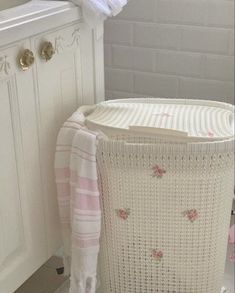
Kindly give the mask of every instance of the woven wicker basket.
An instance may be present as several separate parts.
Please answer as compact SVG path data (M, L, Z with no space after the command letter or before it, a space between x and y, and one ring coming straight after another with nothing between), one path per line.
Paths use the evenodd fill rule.
M102 194L102 230L101 249L99 261L99 273L101 281L100 293L220 293L221 289L226 255L227 241L234 182L234 140L232 128L233 114L233 105L203 101L149 99L130 100L110 101L99 104L87 118L87 125L92 129L101 129L110 139L99 141L97 157L99 172L100 189Z

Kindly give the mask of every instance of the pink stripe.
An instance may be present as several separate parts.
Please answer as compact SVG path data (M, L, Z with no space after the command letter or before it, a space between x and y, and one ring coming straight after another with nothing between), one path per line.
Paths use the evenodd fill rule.
M78 210L80 209L74 209L74 214L78 216L82 216L93 217L99 217L100 219L101 215L101 211L93 211L89 211L90 213L86 212L88 211ZM91 215L91 212L93 212L92 213Z
M76 149L90 156L91 157L96 158L96 155L93 153L87 152L87 150L84 150L76 146L71 147L75 149Z
M230 228L229 239L229 243L234 244L235 244L235 224Z
M70 169L68 168L55 168L55 174L57 179L65 179L70 177Z
M71 148L60 148L56 147L56 153L61 153L62 152L70 154L71 150Z
M74 244L81 248L87 248L97 246L99 246L99 239L89 239L85 240L81 239L73 239Z
M81 210L100 210L100 204L99 197L91 196L90 195L78 194L79 195L75 197L74 202L74 206L75 208L79 208Z
M235 263L235 251L231 254L230 258L231 262Z
M82 151L80 151L76 149L75 150L71 149L56 149L56 153L70 153L68 154L72 153L78 155L80 157L84 158L88 160L96 161L95 156L91 155L88 154Z
M57 183L57 193L58 197L70 196L70 188L69 183Z
M82 153L82 151L79 151L81 152L74 150L76 151L72 150L72 151L69 149L65 150L61 149L57 149L56 152L57 156L60 156L60 152L61 153L72 155L71 154L78 156L78 157L87 161L93 162L96 163L96 159L95 156L86 154L87 153Z
M79 146L75 146L67 145L57 144L56 148L66 149L67 150L76 149L84 153L85 153L90 156L95 157L96 157L96 155L91 153L86 150L84 150L78 147Z
M94 220L90 220L86 219L82 220L83 219L78 219L78 222L82 222L91 223L95 222L98 223L100 222L100 219Z
M80 127L70 126L65 126L65 125L61 128L63 129L64 128L71 129L72 131L72 129L76 130L80 130L81 128Z
M93 158L85 154L83 154L83 155L75 151L71 151L71 154L75 155L82 159L87 161L96 163L96 159ZM56 151L59 152L68 152L66 151Z
M66 154L66 153L70 155L71 154L75 155L84 160L91 162L96 162L96 160L94 156L88 155L85 153L81 154L81 151L80 153L75 150L76 151L72 151L68 149L66 150L61 150L63 149L59 150L57 148L56 152L57 154L62 153Z
M69 178L70 178L70 181L77 184L80 189L88 190L89 191L98 192L98 185L97 180L95 180L88 178L79 176L76 171L70 171L70 169L68 168L56 168L55 171L57 180L65 180ZM63 183L57 182L57 184L60 190L63 189L68 188L68 183Z
M78 238L79 238L79 237L83 239L90 239L96 237L97 233L98 234L100 233L96 231L94 232L79 232L73 231L73 235L76 236L77 234Z
M98 185L97 180L95 180L88 178L79 176L76 171L71 171L71 179L70 177L71 182L76 182L78 188L86 190L91 191L97 192L98 190Z

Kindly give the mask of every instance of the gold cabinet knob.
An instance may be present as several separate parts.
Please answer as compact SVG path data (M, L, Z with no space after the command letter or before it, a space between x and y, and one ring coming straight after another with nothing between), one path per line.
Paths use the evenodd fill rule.
M42 47L41 52L41 57L47 61L50 61L48 60L52 59L53 55L55 54L55 50L51 42L45 42Z
M28 49L25 49L22 53L19 60L20 65L22 69L23 70L25 71L29 69L34 63L35 59L34 55L32 51Z

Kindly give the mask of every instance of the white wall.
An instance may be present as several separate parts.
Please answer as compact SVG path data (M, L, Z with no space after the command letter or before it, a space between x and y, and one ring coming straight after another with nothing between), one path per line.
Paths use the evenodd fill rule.
M234 86L233 82L234 76L234 0L131 0L123 12L116 17L108 20L105 25L105 55L106 77L106 98L141 96L155 96L160 97L212 99L230 102L234 103Z

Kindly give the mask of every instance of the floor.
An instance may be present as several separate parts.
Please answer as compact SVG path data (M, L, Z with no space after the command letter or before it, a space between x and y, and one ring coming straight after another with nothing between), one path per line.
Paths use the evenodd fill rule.
M14 293L69 293L69 280L62 275L58 275L55 269L62 266L61 259L57 257L53 257L42 267L27 281ZM225 273L224 284L227 289L226 293L235 293L234 280L234 264L228 261L226 267ZM228 251L228 256L231 251L231 246Z
M67 280L62 286L55 291L55 293L69 293L69 281Z
M67 278L62 275L58 275L56 269L57 268L59 268L63 266L61 258L54 256L56 257L53 257L44 265L15 292L16 293L53 293L66 282ZM68 293L68 289L67 291L63 291L65 292Z

